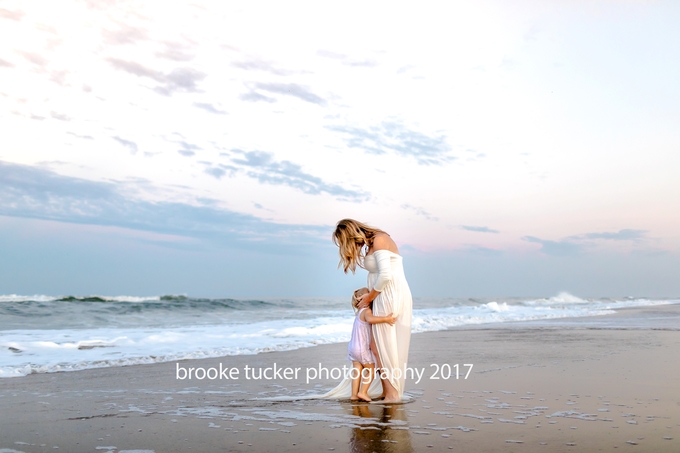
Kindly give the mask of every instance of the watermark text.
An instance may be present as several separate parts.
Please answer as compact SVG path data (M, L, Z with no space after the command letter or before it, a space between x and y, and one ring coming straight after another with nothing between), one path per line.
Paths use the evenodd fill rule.
M346 377L358 379L360 371L352 366L345 365L338 367L328 368L319 363L317 367L282 367L275 363L268 367L253 367L246 365L242 368L225 366L222 362L218 367L199 367L181 366L176 362L176 380L237 380L241 379L250 380L300 380L304 379L307 384L315 380L339 380ZM363 379L370 377L370 373L374 373L374 378L387 379L404 379L413 380L417 385L425 376L431 380L447 380L468 379L474 364L446 364L430 364L429 369L425 367L381 368L365 368L360 372Z

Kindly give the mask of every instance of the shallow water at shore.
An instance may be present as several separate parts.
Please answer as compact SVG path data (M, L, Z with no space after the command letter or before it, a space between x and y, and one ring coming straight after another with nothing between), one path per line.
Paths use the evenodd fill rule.
M249 300L193 298L184 296L118 297L90 296L10 296L0 296L0 377L19 377L27 374L148 363L282 351L348 341L353 320L353 312L344 298L312 298ZM413 333L435 331L459 326L485 324L501 324L520 321L566 319L610 314L627 307L675 304L679 299L582 299L565 292L554 297L533 299L521 298L414 298Z

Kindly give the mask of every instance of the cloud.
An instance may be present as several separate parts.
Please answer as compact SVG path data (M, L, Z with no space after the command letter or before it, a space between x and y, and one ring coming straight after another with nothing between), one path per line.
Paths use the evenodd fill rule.
M68 115L61 113L53 111L49 113L51 117L61 121L71 121L71 119Z
M128 24L118 24L119 28L118 30L109 30L103 29L101 33L106 43L114 45L135 44L141 41L148 40L148 32L147 30L127 25Z
M462 225L461 228L468 231L478 232L489 233L495 233L495 234L499 233L499 231L483 226L474 226Z
M284 225L264 221L253 216L218 208L219 204L213 200L196 205L173 202L150 202L136 199L123 189L130 188L119 182L101 182L63 176L45 169L0 161L0 215L51 220L81 224L103 225L213 240L226 245L271 251L273 247L288 247L292 252L302 243L321 244L322 238L331 230L330 226Z
M303 171L301 166L286 160L280 161L274 160L273 154L260 151L245 152L234 148L233 152L237 153L243 157L232 158L232 163L240 166L245 169L247 175L262 183L276 185L285 185L301 191L305 193L314 195L326 193L341 199L351 201L364 201L370 198L368 194L361 191L348 189L338 185L328 183L317 177Z
M322 57L334 59L343 60L347 57L345 54L341 54L336 52L323 50L319 50L315 53L319 56L323 56Z
M136 75L140 77L147 77L157 81L163 81L164 77L162 73L146 67L138 63L134 62L128 61L112 58L110 58L109 61L115 68Z
M138 146L135 142L124 139L114 135L113 139L117 141L121 144L129 149L132 154L136 154L138 150Z
M569 237L569 239L576 240L599 239L621 241L629 240L634 242L638 242L646 238L647 230L624 229L617 232L600 232L588 233Z
M13 11L2 8L0 8L0 18L8 19L11 20L20 21L25 15L25 13L17 10Z
M166 86L157 88L157 90L163 94L172 94L174 91L181 90L188 92L197 92L196 83L203 80L207 75L191 68L176 68L164 76Z
M17 52L22 55L25 59L34 64L41 67L45 67L50 61L45 58L37 53L22 51Z
M68 134L78 138L90 140L94 140L94 137L93 137L89 135L82 135L69 131L70 132L65 132Z
M501 250L485 247L477 245L468 245L461 250L463 251L474 254L485 256L498 256L504 254Z
M455 159L450 153L451 149L446 140L446 136L442 135L432 137L408 128L398 121L385 121L378 126L363 128L347 126L326 126L331 130L343 134L347 146L360 149L372 154L383 154L391 152L401 156L414 158L421 165L442 165Z
M478 161L486 157L486 154L482 153L480 153L477 151L473 149L466 149L466 157L467 155L466 161L469 162L473 162Z
M168 73L164 73L144 66L136 62L129 61L113 58L107 59L114 68L121 70L140 77L151 79L161 84L153 89L160 94L170 95L178 91L191 92L198 92L197 83L205 78L206 74L189 67L177 68Z
M542 245L541 250L544 253L548 255L559 256L566 256L575 255L581 252L584 246L566 240L560 241L545 240L531 236L525 236L520 239L528 242L537 243Z
M194 49L195 46L174 42L166 42L162 44L165 46L163 50L155 53L157 57L163 58L175 61L190 61L194 59L196 55Z
M261 210L269 212L274 212L273 210L265 207L259 203L253 202L253 206L258 209Z
M0 58L0 67L14 67L15 65L7 61Z
M54 71L50 72L50 78L49 80L57 84L62 87L68 87L69 85L67 82L67 77L70 73L69 71L63 70L61 71Z
M417 66L411 65L406 65L397 69L396 73L399 74L405 73L406 72L410 70L415 68Z
M637 243L646 239L647 230L624 229L617 232L596 232L570 236L559 241L545 240L531 236L522 237L521 239L529 242L540 243L542 246L541 251L549 255L556 255L560 256L577 254L588 248L594 247L598 244L592 242L600 240L629 241Z
M633 250L630 252L633 256L645 258L643 257L650 257L655 258L665 256L672 256L672 252L667 250L654 249L642 250Z
M358 67L372 67L377 66L377 60L369 58L365 59L350 59L347 55L325 50L318 50L316 55L326 58L337 60L343 64L347 66Z
M89 8L97 10L111 10L115 6L120 3L120 0L82 0Z
M325 105L326 101L319 96L313 93L306 87L293 83L258 83L254 84L254 89L265 91L271 93L284 95L294 97L303 101L319 105ZM241 99L248 100L266 100L270 99L254 91L248 94L241 96ZM262 96L266 99L262 99L257 96ZM245 97L250 96L250 98Z
M240 95L239 98L242 100L252 102L257 102L261 101L265 102L272 103L276 102L276 99L269 97L265 96L254 91Z
M355 67L373 67L377 66L377 61L373 59L365 59L363 60L348 60L343 62L344 65Z
M188 143L184 141L180 141L180 146L181 144L182 149L178 150L178 153L182 155L187 157L192 156L196 154L195 151L197 150L201 150L202 148L196 145Z
M424 208L414 206L407 204L402 204L401 207L403 209L411 210L415 212L416 214L421 216L425 218L426 220L437 221L440 219L434 216L433 216L428 212L423 209Z
M271 63L257 59L252 59L250 60L234 62L231 65L238 68L246 70L252 70L263 71L271 73L275 75L288 75L293 72L285 70L276 67Z
M227 112L219 109L212 104L208 103L201 103L195 102L193 105L198 108L202 109L210 113L225 115L227 114Z
M214 177L217 179L221 179L226 173L227 172L223 169L218 167L209 167L204 170L205 173Z
M203 172L219 180L228 173L230 177L234 175L240 170L236 167L231 165L221 164L217 164L215 165L209 162L202 161L198 162L206 166Z

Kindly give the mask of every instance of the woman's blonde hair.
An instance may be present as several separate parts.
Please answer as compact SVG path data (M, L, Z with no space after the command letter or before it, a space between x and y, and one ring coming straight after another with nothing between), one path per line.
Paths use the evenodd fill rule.
M351 219L343 219L338 222L332 237L333 241L339 248L340 261L338 267L342 266L345 273L350 270L355 273L357 265L363 268L363 260L364 256L363 247L365 245L370 248L373 244L374 239L377 234L381 233L388 234L383 231L358 221Z

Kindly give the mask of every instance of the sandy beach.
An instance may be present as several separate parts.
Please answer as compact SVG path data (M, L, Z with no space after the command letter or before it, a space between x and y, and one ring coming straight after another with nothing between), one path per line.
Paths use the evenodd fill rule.
M310 370L345 366L346 344L337 344L280 352L58 373L37 374L0 380L0 452L42 452L46 451L87 452L124 451L183 452L248 451L259 452L342 451L361 452L478 451L491 452L633 451L680 452L680 387L677 382L677 352L680 347L680 304L624 309L613 315L550 321L490 324L417 334L412 337L409 367L416 371L416 379L407 379L408 404L390 405L321 400L273 402L265 398L323 391L333 386L335 379L315 376ZM196 378L196 368L204 370L208 377ZM193 368L191 378L177 379Z

